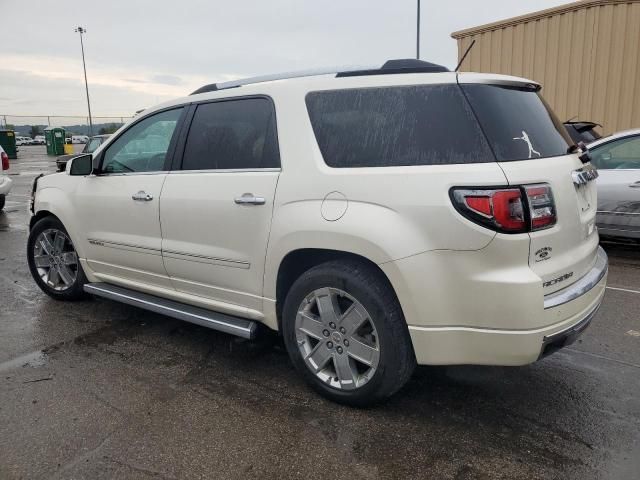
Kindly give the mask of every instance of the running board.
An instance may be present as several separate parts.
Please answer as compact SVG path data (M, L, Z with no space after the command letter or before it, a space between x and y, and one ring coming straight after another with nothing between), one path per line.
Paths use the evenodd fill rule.
M257 329L257 322L208 310L121 287L101 282L97 283L88 283L84 285L85 292L98 296L169 316L177 319L248 339L254 339Z

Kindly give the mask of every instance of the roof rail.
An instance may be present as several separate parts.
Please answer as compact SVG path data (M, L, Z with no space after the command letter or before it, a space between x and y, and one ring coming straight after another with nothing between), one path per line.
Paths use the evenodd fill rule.
M388 61L380 67L368 67L358 66L331 68L323 68L266 75L206 85L192 92L191 95L238 87L245 85L285 79L332 74L335 74L336 78L343 77L389 74L414 73L426 73L447 72L451 71L443 66L428 62L415 59L398 59Z
M332 74L336 74L342 71L356 71L372 67L354 66L344 67L322 68L287 72L275 74L271 74L253 77L206 85L191 93L191 95L220 90L238 87L245 85L285 79Z
M389 60L383 64L381 68L361 70L359 71L346 71L338 72L337 77L363 76L368 75L398 74L411 73L431 73L450 72L450 70L444 66L416 59L397 59L393 60Z

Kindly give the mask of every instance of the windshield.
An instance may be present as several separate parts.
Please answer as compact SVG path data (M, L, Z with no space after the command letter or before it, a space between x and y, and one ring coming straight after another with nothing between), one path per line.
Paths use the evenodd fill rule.
M565 155L573 143L564 126L558 119L543 99L536 91L518 87L481 84L462 84L461 86L478 118L498 161L508 161L551 157Z

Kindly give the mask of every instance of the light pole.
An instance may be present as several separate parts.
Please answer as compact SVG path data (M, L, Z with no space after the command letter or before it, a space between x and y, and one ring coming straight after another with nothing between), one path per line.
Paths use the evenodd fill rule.
M417 0L417 25L416 46L416 59L420 59L420 14L421 0Z
M91 137L93 133L92 119L90 105L90 101L88 87L85 59L84 54L83 39L82 37L85 32L86 34L86 29L80 26L75 29L75 32L80 34L81 49L84 73L86 93L88 110L89 118L89 133Z

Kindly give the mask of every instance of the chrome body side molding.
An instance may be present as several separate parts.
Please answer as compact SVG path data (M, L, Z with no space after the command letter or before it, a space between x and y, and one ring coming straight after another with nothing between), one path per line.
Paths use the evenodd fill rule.
M84 290L88 293L127 304L216 330L248 339L254 339L257 329L257 322L216 312L170 300L105 283L89 283L84 286Z

